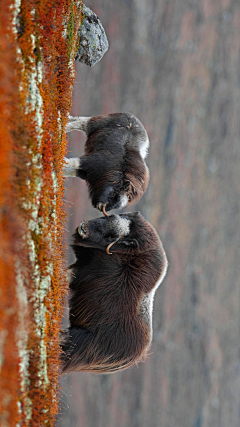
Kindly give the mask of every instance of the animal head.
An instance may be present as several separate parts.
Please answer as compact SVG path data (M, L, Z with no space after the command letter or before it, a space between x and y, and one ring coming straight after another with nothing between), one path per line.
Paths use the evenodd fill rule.
M125 252L129 253L138 253L159 247L160 243L160 240L155 230L142 216L139 212L138 212L113 215L88 221L82 221L74 234L74 244L77 245L101 249L105 251L109 254L116 253L121 253Z
M110 182L106 181L101 189L101 191L96 194L93 200L93 204L100 212L109 211L116 209L120 209L124 207L128 204L129 200L126 190L128 187L128 183L122 183L121 181L117 182Z
M99 162L98 169L88 175L88 185L93 206L102 212L104 207L106 212L115 209L120 209L128 205L136 203L142 196L146 190L149 182L149 171L145 163L137 150L130 148L126 148L126 154L123 160L112 162L110 162L106 155L102 162Z

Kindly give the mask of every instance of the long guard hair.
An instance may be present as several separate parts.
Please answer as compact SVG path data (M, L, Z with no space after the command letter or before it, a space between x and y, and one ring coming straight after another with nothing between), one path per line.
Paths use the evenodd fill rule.
M147 188L149 180L149 171L146 165L145 160L148 152L149 142L147 133L141 122L132 113L115 113L106 115L93 117L69 117L69 121L66 127L66 133L75 130L81 130L86 134L87 138L85 145L84 155L80 157L65 159L65 164L64 173L65 177L72 176L76 176L86 180L92 205L101 211L109 211L113 209L122 208L128 204L132 204L138 201L142 196Z
M154 228L143 218L139 212L108 216L89 221L82 222L73 236L74 242L72 247L76 256L76 262L70 266L71 273L70 290L70 327L62 334L62 372L83 371L97 373L110 373L125 369L144 359L151 344L152 336L152 310L154 294L166 274L167 266L167 259L161 242ZM111 245L111 252L107 253L106 248Z

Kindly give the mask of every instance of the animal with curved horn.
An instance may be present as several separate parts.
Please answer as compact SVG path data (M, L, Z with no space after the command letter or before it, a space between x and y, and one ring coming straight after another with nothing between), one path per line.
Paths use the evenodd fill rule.
M110 373L127 368L144 359L151 344L152 336L152 314L154 294L166 274L167 266L167 259L162 244L156 231L143 217L139 212L97 218L93 220L81 222L73 237L74 241L72 247L76 256L76 262L69 267L71 271L70 292L70 326L62 335L62 372L83 371L98 373ZM108 254L111 246L111 255Z

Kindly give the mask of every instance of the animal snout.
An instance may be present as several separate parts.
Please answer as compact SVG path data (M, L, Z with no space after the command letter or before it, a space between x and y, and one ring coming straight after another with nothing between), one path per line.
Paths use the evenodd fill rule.
M106 207L107 203L104 204L100 202L98 204L97 202L96 208L101 212L105 215L103 216L108 216L108 213L107 215L105 208L106 210Z
M78 232L81 237L83 238L87 236L87 225L85 221L82 221L79 226L78 228Z

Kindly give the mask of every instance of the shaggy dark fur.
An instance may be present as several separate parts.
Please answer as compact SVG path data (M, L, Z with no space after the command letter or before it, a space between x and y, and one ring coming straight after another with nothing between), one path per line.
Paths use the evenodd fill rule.
M160 240L154 228L143 218L139 212L104 217L81 223L73 236L74 240L73 249L77 258L75 263L69 267L72 273L70 284L70 328L63 333L62 344L62 372L85 371L97 373L109 373L127 368L144 359L151 343L152 333L152 304L155 291L165 276L167 268L167 259ZM112 242L116 242L111 248L112 255L106 254L106 247Z
M129 113L116 113L107 115L88 118L80 117L71 117L65 131L69 132L72 130L81 130L86 133L87 137L84 154L80 159L79 166L75 173L69 173L67 166L65 170L65 176L72 176L74 175L86 180L88 187L92 205L101 211L104 205L106 211L123 207L136 202L141 198L147 188L149 180L149 171L144 160L147 154L149 142L146 130L140 121L133 115Z

